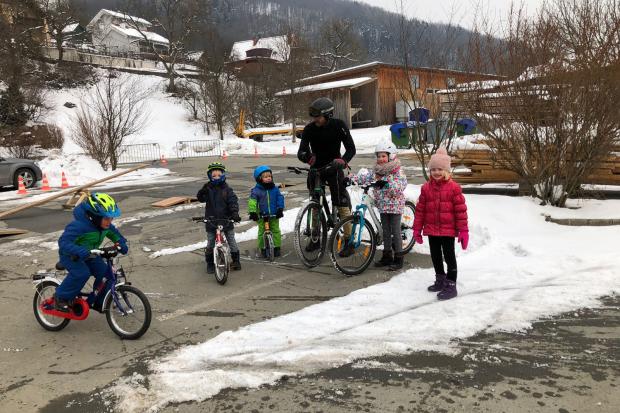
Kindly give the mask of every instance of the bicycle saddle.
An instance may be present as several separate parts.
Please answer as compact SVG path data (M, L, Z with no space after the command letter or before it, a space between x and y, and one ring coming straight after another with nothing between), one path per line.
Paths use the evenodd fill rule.
M59 262L57 262L55 266L56 270L61 271L66 270L66 268Z

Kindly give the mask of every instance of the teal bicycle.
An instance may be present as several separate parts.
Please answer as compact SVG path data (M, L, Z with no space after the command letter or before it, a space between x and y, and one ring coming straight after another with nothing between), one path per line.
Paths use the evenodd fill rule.
M359 186L363 191L362 199L351 216L340 221L332 231L329 241L330 256L333 264L338 271L348 276L357 275L363 272L373 261L377 246L383 243L383 232L381 222L374 207L374 200L367 192L372 188L379 188L384 185L386 181L376 181L369 184ZM406 200L401 220L402 253L405 254L411 251L414 245L413 226L415 211L415 203ZM350 244L354 245L354 253L350 255L341 254L345 246Z

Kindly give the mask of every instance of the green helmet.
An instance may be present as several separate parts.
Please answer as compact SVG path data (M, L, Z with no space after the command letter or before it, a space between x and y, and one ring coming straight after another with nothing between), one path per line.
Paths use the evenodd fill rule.
M88 211L96 216L114 218L118 217L121 213L120 209L116 204L115 200L109 195L105 193L92 193L88 198L86 202L88 206Z
M207 171L208 175L209 174L214 170L220 170L224 173L226 172L226 168L224 164L220 162L214 162L210 164L209 165Z

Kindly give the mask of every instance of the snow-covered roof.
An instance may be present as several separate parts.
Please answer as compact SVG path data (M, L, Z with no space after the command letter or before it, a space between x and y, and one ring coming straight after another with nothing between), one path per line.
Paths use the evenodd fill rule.
M64 29L63 27L62 33L70 33L74 31L80 24L79 23L75 23L73 24L67 25Z
M354 71L369 68L378 65L385 64L379 61L374 61L368 63L339 70L321 74L305 78L300 80L301 83L304 83L323 78L329 77Z
M299 87L294 89L294 93L304 93L335 89L342 88L353 88L358 87L371 82L376 79L369 77L361 77L359 78L355 78L342 80L338 81L328 82ZM291 90L285 90L275 94L275 96L281 97L282 96L286 96L291 94Z
M287 36L283 35L282 36L278 36L259 38L254 45L254 40L239 41L234 43L231 50L230 57L230 61L238 61L246 59L248 51L254 48L263 48L272 50L272 58L279 61L286 61L290 49Z
M129 37L140 39L144 39L145 35L148 40L153 42L165 44L169 44L169 40L162 36L156 33L143 30L141 34L137 29L118 26L116 25L111 25L111 28L118 31L123 34Z
M114 17L122 19L129 22L133 21L134 22L147 26L152 26L151 22L139 17L127 15L127 14L106 9L101 9L93 18L88 24L87 27L90 28L104 15L110 15Z

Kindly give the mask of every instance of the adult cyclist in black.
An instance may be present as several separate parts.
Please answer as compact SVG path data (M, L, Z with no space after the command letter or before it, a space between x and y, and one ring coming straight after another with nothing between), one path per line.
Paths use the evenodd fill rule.
M306 125L303 131L300 145L297 156L300 161L309 164L311 168L307 182L307 186L312 196L316 170L328 166L321 174L321 180L329 186L333 203L338 211L339 218L344 219L351 214L351 202L347 191L344 170L355 155L356 151L355 144L347 126L341 119L333 118L334 104L329 98L323 97L314 101L309 108L309 114L313 121ZM352 255L355 248L347 243L339 254L344 257ZM311 242L306 247L306 251L310 252L320 248L320 241ZM347 240L351 229L349 225L344 232ZM341 155L341 148L343 144L346 152Z

